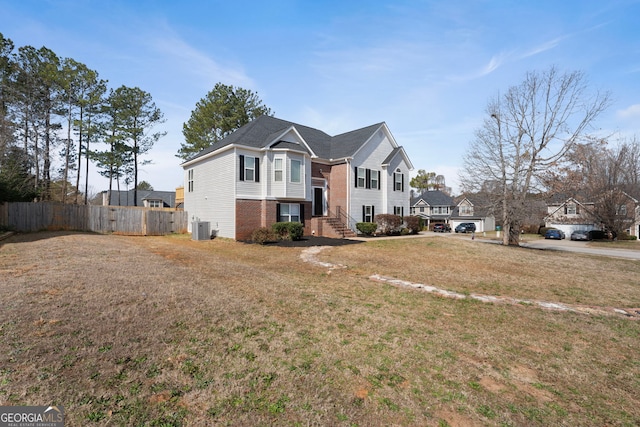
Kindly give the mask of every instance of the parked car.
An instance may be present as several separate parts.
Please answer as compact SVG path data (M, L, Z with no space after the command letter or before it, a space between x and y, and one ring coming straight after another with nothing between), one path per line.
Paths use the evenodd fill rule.
M591 238L589 232L585 230L577 230L573 232L572 233L570 237L571 240L580 241L586 241L591 240Z
M442 223L436 223L438 224L434 224L433 229L434 232L451 232L451 228L448 224Z
M455 232L458 233L468 233L475 232L476 230L476 225L473 223L462 223L457 226L456 225Z
M563 231L556 229L550 229L546 231L545 235L545 239L555 239L560 240L565 239L565 234Z
M589 240L599 240L610 239L612 236L609 232L601 230L591 230L588 232Z

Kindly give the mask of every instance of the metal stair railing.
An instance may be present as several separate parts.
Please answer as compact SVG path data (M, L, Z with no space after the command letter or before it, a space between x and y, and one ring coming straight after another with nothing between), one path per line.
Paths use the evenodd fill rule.
M348 230L354 233L356 232L350 228L349 224L353 222L355 223L355 219L354 219L342 210L341 206L337 206L335 212L333 213L330 212L330 217L338 220L343 227L341 231L343 239L345 236L345 230Z

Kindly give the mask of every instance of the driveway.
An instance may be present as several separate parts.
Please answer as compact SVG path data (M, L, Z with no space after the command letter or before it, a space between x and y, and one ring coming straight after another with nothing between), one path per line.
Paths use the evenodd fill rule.
M594 255L615 257L636 260L640 260L640 250L611 249L607 248L590 247L587 242L579 241L572 241L568 239L562 240L555 240L541 239L522 243L521 246L534 249L549 250L566 251Z

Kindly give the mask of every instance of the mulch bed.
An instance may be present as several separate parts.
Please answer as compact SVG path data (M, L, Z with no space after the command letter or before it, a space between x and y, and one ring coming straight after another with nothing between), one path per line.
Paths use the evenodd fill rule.
M301 247L324 246L339 246L362 243L362 241L356 240L333 238L324 237L316 236L304 236L301 240L293 241L282 240L277 242L268 243L269 246L292 247Z

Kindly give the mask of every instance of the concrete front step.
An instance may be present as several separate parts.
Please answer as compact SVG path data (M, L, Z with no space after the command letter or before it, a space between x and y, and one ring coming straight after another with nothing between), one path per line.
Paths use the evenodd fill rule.
M326 223L330 225L336 234L341 235L345 237L357 237L357 234L343 224L339 219L335 218L325 218Z

